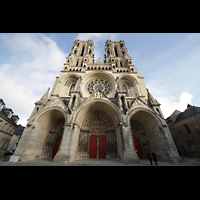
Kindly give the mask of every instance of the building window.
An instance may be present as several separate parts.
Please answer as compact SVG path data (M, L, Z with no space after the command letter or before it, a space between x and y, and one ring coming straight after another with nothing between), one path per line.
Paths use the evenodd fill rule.
M89 93L90 94L91 94L99 89L101 91L106 95L108 95L111 91L111 87L109 83L105 80L99 79L97 79L92 81L88 84L87 89Z
M5 141L5 140L4 138L1 142L0 146L0 150L1 149Z
M6 123L3 129L4 132L7 126L7 123Z
M158 113L159 114L161 115L159 109L157 107L156 110Z
M116 46L114 49L115 49L115 53L116 57L118 57L117 50Z
M126 97L129 97L128 90L128 89L127 85L123 84L122 86L123 88L126 92Z
M184 126L187 133L190 134L191 134L191 132L187 124L184 124L186 125L182 125Z
M10 126L7 132L8 133L10 133L11 128L13 127L11 126Z
M73 84L75 83L71 84L69 95L70 97L71 95L71 91L75 88L75 84Z
M83 56L84 50L85 47L83 45L81 56Z

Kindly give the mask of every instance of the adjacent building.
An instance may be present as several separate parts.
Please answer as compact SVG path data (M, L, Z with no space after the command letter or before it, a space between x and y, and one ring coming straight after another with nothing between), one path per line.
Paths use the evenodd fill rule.
M175 110L171 116L166 119L166 121L168 125L175 143L179 153L182 156L200 157L200 107L194 106L192 106L188 104L187 109L183 112L181 112L177 110Z
M5 150L6 150L11 139L15 130L18 126L17 123L19 119L20 118L16 115L13 115L13 113L12 109L6 107L4 102L3 99L0 99L0 156L4 155Z
M22 135L25 128L25 127L19 124L17 128L16 128L10 141L7 148L8 151L13 151L15 150Z

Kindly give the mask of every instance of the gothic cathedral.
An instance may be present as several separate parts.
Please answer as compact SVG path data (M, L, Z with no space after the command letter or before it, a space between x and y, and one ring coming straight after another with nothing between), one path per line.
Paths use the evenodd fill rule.
M75 40L70 54L67 58L59 77L57 77L49 96L50 87L37 103L28 121L25 129L14 155L18 161L48 158L52 158L53 162L66 163L81 159L115 159L125 163L139 163L141 159L145 159L148 152L152 151L156 153L159 160L175 162L180 162L180 158L168 127L163 116L159 103L149 92L142 77L133 64L123 40L117 41L106 40L105 55L105 59L103 63L100 58L94 63L94 44L92 40L85 41Z

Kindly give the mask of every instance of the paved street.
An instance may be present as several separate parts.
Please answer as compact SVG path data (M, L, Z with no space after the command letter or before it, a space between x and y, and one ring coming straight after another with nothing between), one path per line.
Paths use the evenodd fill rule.
M116 160L106 159L93 159L77 160L70 163L62 164L64 163L52 163L53 159L48 159L38 160L40 159L35 160L19 162L15 163L11 162L7 162L8 157L1 157L0 162L0 166L151 166L149 160L143 159L140 160L140 164L124 164L121 162ZM181 163L171 163L158 161L158 166L200 166L200 158L195 158L183 157L183 162Z

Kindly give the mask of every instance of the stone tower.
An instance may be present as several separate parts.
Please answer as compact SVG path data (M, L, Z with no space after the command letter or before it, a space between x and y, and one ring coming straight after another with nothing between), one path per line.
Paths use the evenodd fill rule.
M147 151L154 151L157 155L159 160L177 162L181 161L170 132L163 116L159 103L150 93L147 89L143 78L132 63L132 59L129 55L124 41L120 40L119 42L107 40L105 50L105 59L103 63L100 58L95 64L94 59L94 44L92 40L85 41L75 40L74 45L58 78L57 76L49 97L49 89L40 100L35 103L35 107L28 121L22 137L16 150L14 156L18 161L49 157L53 158L53 162L59 162L64 163L79 159L95 158L114 159L119 160L125 163L139 163L141 159L146 158Z

